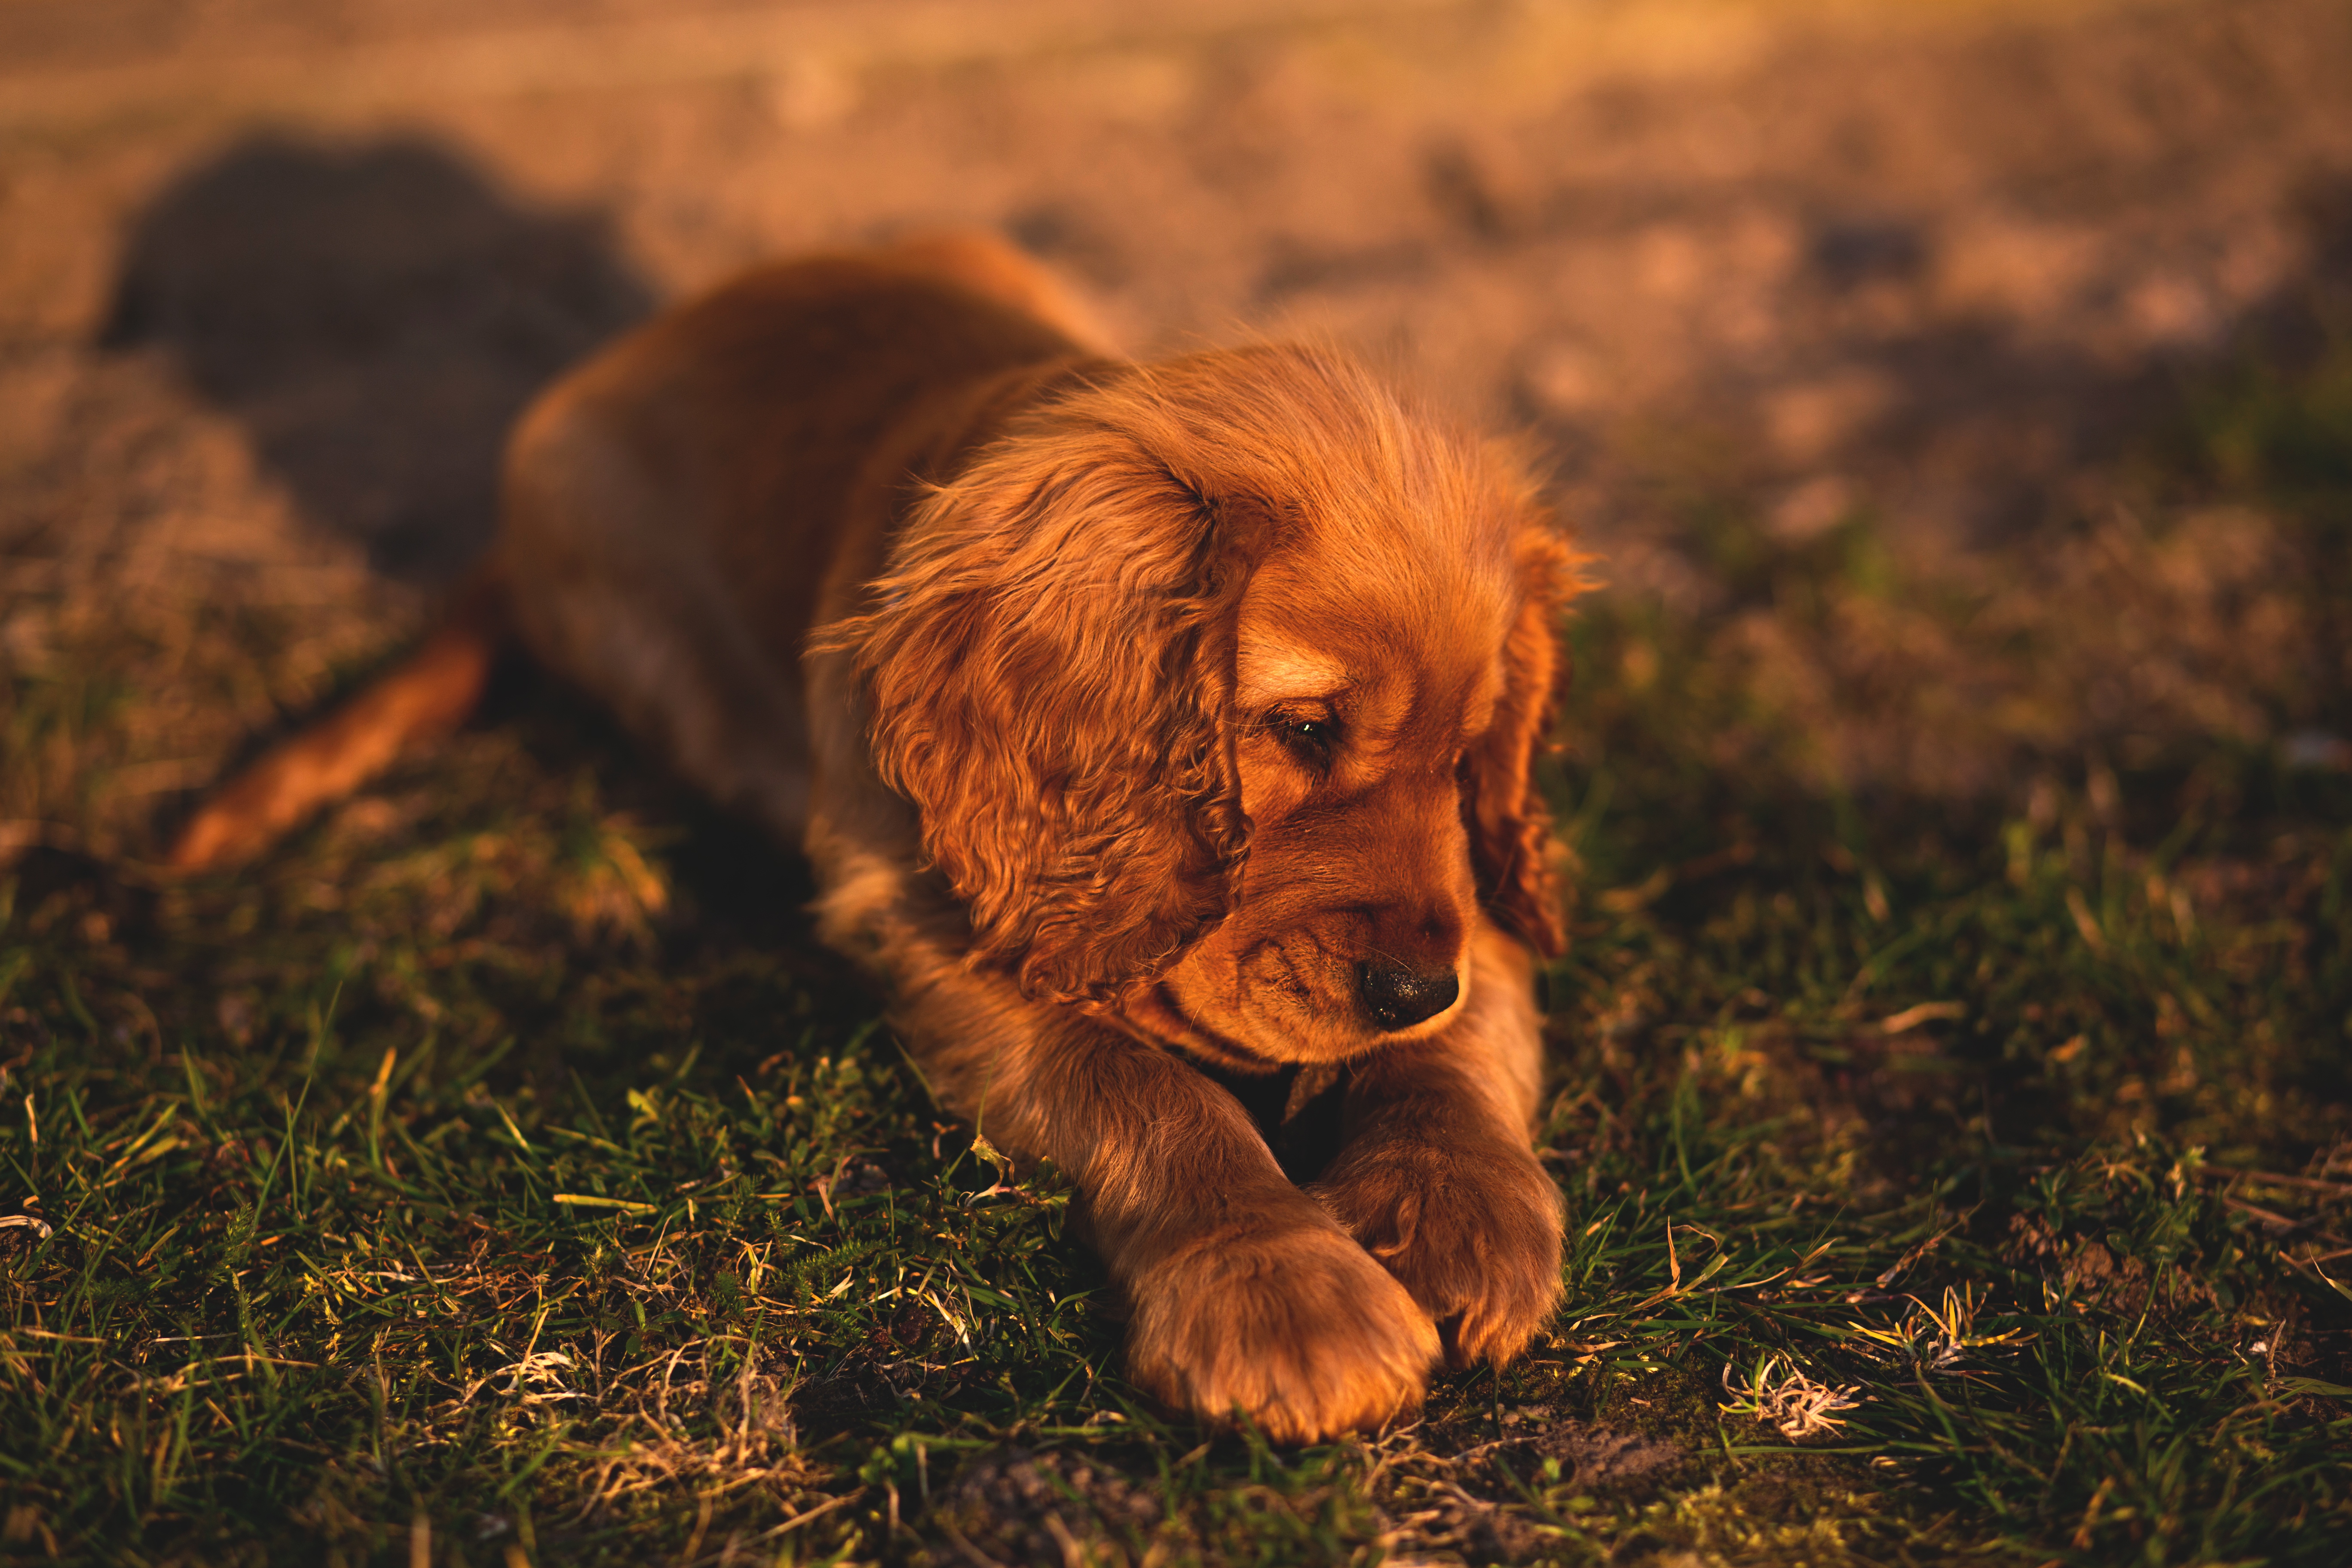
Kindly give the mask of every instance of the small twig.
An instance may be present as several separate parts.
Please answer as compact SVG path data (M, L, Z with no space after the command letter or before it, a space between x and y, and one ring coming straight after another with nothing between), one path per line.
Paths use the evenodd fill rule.
M1927 1022L1965 1018L1967 1012L1966 1004L1948 1001L1936 1001L1919 1004L1885 1018L1878 1026L1884 1034L1890 1037L1904 1034Z
M2352 1196L2352 1184L2276 1173L2208 1165L2200 1167L2194 1173L2201 1179L2229 1182L2242 1180L2348 1196Z
M2352 1247L2352 1241L2319 1227L2315 1219L2296 1220L2224 1193L2221 1200L2231 1207L2252 1215L2272 1229L2287 1235L2306 1234L2316 1237L2334 1247Z
M834 1510L861 1500L870 1488L861 1487L855 1491L838 1496L791 1518L763 1532L746 1544L755 1545L774 1539L800 1527Z

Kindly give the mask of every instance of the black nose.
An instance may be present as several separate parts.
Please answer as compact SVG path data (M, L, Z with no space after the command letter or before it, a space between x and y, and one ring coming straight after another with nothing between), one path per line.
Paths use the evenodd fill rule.
M1372 1020L1383 1030L1401 1030L1441 1013L1453 1005L1460 988L1452 969L1423 974L1387 960L1370 960L1358 964L1359 993Z

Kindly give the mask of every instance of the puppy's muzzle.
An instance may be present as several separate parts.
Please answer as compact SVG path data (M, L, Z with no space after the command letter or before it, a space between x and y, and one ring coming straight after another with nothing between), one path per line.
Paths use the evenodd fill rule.
M1442 1013L1453 1005L1459 994L1459 982L1453 968L1423 973L1386 959L1361 960L1357 966L1357 994L1367 1014L1378 1027L1387 1032L1404 1029Z

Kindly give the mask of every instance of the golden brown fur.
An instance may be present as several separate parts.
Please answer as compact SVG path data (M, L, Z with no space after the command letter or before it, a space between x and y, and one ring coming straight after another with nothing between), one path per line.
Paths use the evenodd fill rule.
M1129 1373L1171 1405L1299 1441L1379 1422L1415 1405L1435 1361L1509 1360L1538 1328L1559 1291L1559 1200L1528 1146L1540 1060L1532 968L1560 942L1544 816L1528 773L1559 674L1553 631L1572 564L1507 458L1422 416L1336 353L1266 346L1137 366L1106 355L1048 277L993 241L962 238L762 268L669 313L562 379L526 416L511 442L500 542L464 609L406 666L227 786L185 831L174 856L190 867L236 859L465 710L501 624L546 664L599 698L691 780L806 848L820 873L824 934L887 983L896 1021L942 1100L1023 1160L1049 1159L1077 1183L1085 1226L1131 1305ZM1285 1071L1336 1084L1339 1151L1308 1188L1295 1184L1226 1081Z

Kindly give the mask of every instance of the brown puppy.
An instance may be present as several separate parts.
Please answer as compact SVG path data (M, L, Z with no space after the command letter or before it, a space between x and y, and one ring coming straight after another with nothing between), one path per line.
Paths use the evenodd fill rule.
M1528 1142L1540 1061L1531 971L1560 942L1544 817L1528 773L1557 678L1554 628L1572 565L1510 460L1429 420L1330 352L1272 346L1131 365L1097 353L1048 278L997 243L972 237L767 268L669 312L562 379L524 417L510 445L501 536L486 572L411 661L231 783L186 828L173 857L188 868L236 860L469 709L502 634L601 700L691 781L806 848L821 875L823 932L886 981L897 1022L937 1091L1019 1159L1048 1158L1076 1181L1088 1233L1130 1301L1130 1374L1170 1404L1301 1441L1380 1422L1417 1404L1433 1363L1512 1358L1540 1325L1559 1292L1559 1206ZM1287 1072L1337 1098L1339 1151L1307 1190L1293 1184L1229 1084Z

